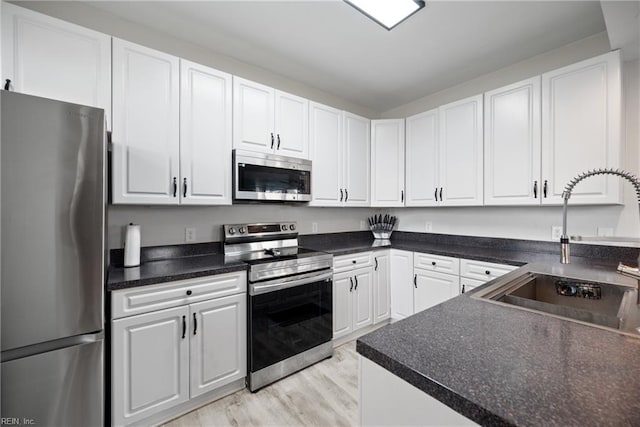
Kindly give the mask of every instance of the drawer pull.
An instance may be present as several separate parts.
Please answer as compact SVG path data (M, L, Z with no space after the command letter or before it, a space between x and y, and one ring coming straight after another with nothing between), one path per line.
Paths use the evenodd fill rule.
M492 273L488 270L486 270L485 273L486 275L490 275Z
M191 290L187 290L186 293L187 297L188 296L192 295L192 291Z
M436 262L434 261L433 260L431 264L433 265L431 266L436 266Z
M358 262L356 260L352 260L352 264L356 264Z

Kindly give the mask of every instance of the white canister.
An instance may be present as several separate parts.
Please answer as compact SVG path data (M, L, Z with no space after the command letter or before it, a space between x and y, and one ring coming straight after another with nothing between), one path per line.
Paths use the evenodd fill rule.
M140 256L141 234L141 230L140 225L131 223L126 226L125 244L124 251L124 267L134 267L140 265Z

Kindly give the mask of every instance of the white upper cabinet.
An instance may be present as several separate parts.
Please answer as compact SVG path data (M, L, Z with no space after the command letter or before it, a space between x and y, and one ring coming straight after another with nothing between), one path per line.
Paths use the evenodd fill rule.
M438 124L438 108L407 118L406 122L406 206L434 206L438 204L436 198L439 185L439 166L438 145L439 139Z
M309 158L309 131L308 127L309 115L309 100L280 91L275 91L275 127L276 139L274 147L274 153L286 156L307 159Z
M343 112L343 126L344 136L343 143L344 147L343 166L343 186L345 194L344 203L348 206L370 206L370 120L347 112Z
M164 53L118 39L113 39L113 167L112 171L113 203L160 204L179 204L179 59Z
M273 88L233 76L234 96L233 106L234 114L233 124L234 132L234 148L267 153L273 153L275 142L274 122L275 118L275 92Z
M404 169L405 159L404 151L405 147L405 126L404 119L390 119L388 120L372 120L371 125L371 206L380 207L393 207L404 206L404 189L405 173Z
M562 193L566 184L579 173L598 168L618 168L620 164L621 82L620 57L619 51L614 51L542 75L542 156L543 204L558 204L562 202ZM621 203L620 181L618 177L602 176L591 178L577 185L571 196L570 204L596 204Z
M445 206L474 206L483 205L483 95L477 95L439 107L439 133L440 137L439 146L439 178L438 198Z
M311 205L320 206L340 206L344 199L344 190L342 186L343 178L343 159L344 153L342 141L342 112L334 108L313 102L310 103L310 156L313 163L312 180L312 199Z
M82 27L7 3L2 1L2 87L7 79L11 80L10 89L18 92L106 109L107 128L111 129L111 37Z
M541 155L540 86L540 76L526 80L485 93L484 159L484 205L539 205L542 192L542 184L540 180Z
M214 205L219 204L231 204L231 194L232 108L232 75L185 60L181 60L180 129L180 204Z
M309 155L308 128L308 117L309 101L303 98L276 90L268 86L233 76L234 95L233 110L234 148L259 152L307 159Z

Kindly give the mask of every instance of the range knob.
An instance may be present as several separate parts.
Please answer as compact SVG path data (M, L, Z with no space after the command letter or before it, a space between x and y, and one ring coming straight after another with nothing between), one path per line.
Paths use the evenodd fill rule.
M228 230L228 233L231 235L235 234L235 229L232 227L231 226Z
M286 224L282 224L281 226L281 230L284 231L285 231L289 228L288 227Z
M240 227L239 230L238 230L240 234L244 234L246 231L245 227Z
M293 231L297 228L296 227L295 224L290 224L289 227L290 230Z

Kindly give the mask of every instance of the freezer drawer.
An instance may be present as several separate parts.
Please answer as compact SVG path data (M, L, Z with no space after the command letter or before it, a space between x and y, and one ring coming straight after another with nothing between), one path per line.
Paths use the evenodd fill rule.
M2 419L19 419L22 425L29 423L34 425L49 426L65 426L100 427L104 424L103 409L104 404L103 379L103 341L100 340L0 363L1 365L1 389L0 412Z

